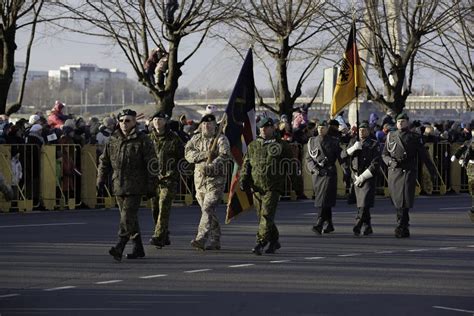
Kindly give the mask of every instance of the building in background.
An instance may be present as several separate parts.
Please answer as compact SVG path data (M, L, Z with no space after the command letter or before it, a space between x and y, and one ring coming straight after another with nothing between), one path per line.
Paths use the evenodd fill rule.
M13 83L18 85L20 84L24 74L25 70L26 63L22 62L18 62L20 63L15 63L15 71L13 75ZM37 80L44 79L48 79L48 71L40 71L28 70L27 77L27 82L31 82Z

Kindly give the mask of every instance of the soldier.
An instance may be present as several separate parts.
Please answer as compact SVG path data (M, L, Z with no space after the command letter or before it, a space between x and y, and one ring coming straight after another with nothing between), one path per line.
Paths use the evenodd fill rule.
M471 125L471 135L472 135L471 139L465 142L455 153L451 158L452 163L457 159L461 167L466 167L467 178L468 176L468 182L469 192L471 196L471 208L469 212L469 216L474 223L474 141L474 130Z
M382 156L383 160L388 167L388 187L391 195L392 201L397 211L397 219L398 225L395 230L395 236L398 238L406 238L410 236L409 228L409 209L413 207L415 192L416 181L418 174L418 167L417 158L425 164L433 179L436 173L436 168L429 157L420 135L414 132L409 131L409 119L406 113L400 113L396 118L397 130L389 133L387 137Z
M169 117L164 111L159 111L153 115L152 120L153 129L150 134L158 160L157 169L153 171L158 175L158 185L156 189L156 194L152 200L152 213L155 226L154 234L150 240L150 244L160 248L170 244L168 225L169 221L171 205L176 194L179 178L178 163L183 156L184 147L182 142L178 135L171 130L168 124Z
M374 206L376 179L375 175L378 173L381 155L379 143L370 137L370 128L368 122L362 122L359 127L359 134L360 140L352 139L349 143L347 149L342 151L342 158L348 158L350 167L352 174L353 184L351 190L354 190L358 211L356 218L356 223L353 229L354 235L359 236L361 232L361 228L365 223L364 235L366 236L373 233L371 222L370 208Z
M196 191L196 198L201 208L202 213L196 237L191 242L191 246L199 250L220 250L221 246L220 241L221 232L216 210L217 205L222 201L226 182L227 164L230 158L230 145L226 136L221 133L217 133L217 125L215 116L212 114L207 114L201 119L200 128L201 132L192 137L185 147L185 159L190 163L195 163L194 179ZM212 145L217 140L215 147Z
M127 255L128 259L143 258L145 254L142 242L138 220L138 212L141 202L141 197L145 193L150 197L155 196L156 176L152 174L152 165L156 158L152 142L148 136L136 130L136 112L126 108L118 115L119 127L112 135L99 160L97 184L101 191L109 173L112 172L113 188L113 193L116 197L120 213L120 221L118 234L119 240L117 244L109 250L109 254L117 261L121 261L123 251L130 238L134 244L132 253Z
M253 190L253 199L259 220L259 224L256 245L251 251L257 255L261 255L266 245L270 243L264 253L275 253L276 250L281 248L279 241L279 233L274 221L278 201L280 196L284 191L285 186L286 170L291 160L292 154L288 144L275 136L274 121L268 117L264 117L257 124L260 130L260 136L249 144L248 150L244 158L240 179L240 186L243 191Z
M310 138L308 142L308 151L306 157L307 166L312 175L313 186L315 194L315 206L319 209L316 225L311 229L320 236L323 231L323 226L326 221L328 223L323 233L330 233L335 230L332 220L332 207L336 205L337 182L337 172L335 164L336 160L340 160L341 150L339 143L339 139L328 134L328 123L325 121L321 121L318 126L318 136Z

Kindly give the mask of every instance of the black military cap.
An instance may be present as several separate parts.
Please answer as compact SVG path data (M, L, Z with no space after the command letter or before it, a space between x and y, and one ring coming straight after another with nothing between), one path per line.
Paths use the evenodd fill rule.
M203 116L200 122L200 123L205 122L209 122L216 121L216 117L212 114L207 114Z
M263 117L257 124L257 127L261 128L267 126L273 126L274 124L273 120L271 118L267 117Z
M160 118L169 119L168 113L167 115L164 111L159 111L155 113L154 113L152 117L152 119L156 118Z
M359 128L368 128L370 127L368 122L366 121L362 121L364 122L360 123Z
M318 123L318 127L327 127L328 125L327 121L323 120Z
M138 114L134 111L130 109L126 109L122 110L118 115L118 119L119 118L123 116L132 116L136 117L137 115Z
M330 120L329 121L329 125L338 126L341 124L337 121L338 120L332 119Z
M409 119L408 115L404 112L401 113L396 116L396 120L403 120L401 119L409 120Z

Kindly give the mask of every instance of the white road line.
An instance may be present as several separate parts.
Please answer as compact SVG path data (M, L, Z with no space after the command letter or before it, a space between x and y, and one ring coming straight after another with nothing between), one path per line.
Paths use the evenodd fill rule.
M474 245L469 245L466 247L473 248L474 248Z
M122 282L124 280L107 280L109 281L103 281L97 282L94 284L110 284Z
M439 248L439 250L451 250L459 248L457 247L443 247Z
M469 313L474 313L474 311L461 309L447 307L439 306L431 306L436 309L440 309L454 311Z
M309 260L314 260L323 259L326 257L307 257L304 259Z
M348 257L357 256L361 254L352 253L354 254L343 254L337 256L339 257Z
M47 224L37 224L19 225L14 225L0 226L0 228L11 228L28 227L34 227L53 226L59 226L78 225L83 225L87 223L49 223Z
M61 286L63 287L59 287L53 288L45 289L42 291L53 291L64 290L69 289L76 288L76 286Z
M162 277L166 277L168 275L166 274L159 274L155 275L151 275L138 277L141 279L149 279Z
M194 270L184 271L184 273L194 273L205 272L213 270L211 269L197 269L199 270Z
M5 295L0 295L0 299L5 298L15 297L21 295L19 294L7 294Z
M466 206L462 207L455 207L443 208L439 208L439 210L454 210L463 209L467 210L469 208Z
M303 215L307 216L311 216L318 215L318 213L304 213Z
M374 253L378 254L391 254L395 252L393 251L381 251L377 252Z
M419 252L426 251L429 249L412 249L408 250L408 252Z
M246 267L253 266L256 264L240 264L236 265L232 265L228 266L230 268L235 268Z
M270 261L270 263L282 263L291 262L291 260L277 260L273 261Z

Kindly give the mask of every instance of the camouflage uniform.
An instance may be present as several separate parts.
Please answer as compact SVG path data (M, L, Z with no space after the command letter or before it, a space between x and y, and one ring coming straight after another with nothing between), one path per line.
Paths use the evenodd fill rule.
M288 144L284 141L274 138L266 140L263 138L259 137L249 144L248 150L245 155L240 178L240 185L242 189L252 188L253 192L254 204L256 208L259 220L259 224L257 236L257 246L264 247L269 241L271 245L278 244L278 248L269 251L272 252L279 248L279 232L274 222L277 205L280 195L284 193L285 189L285 180L288 173L288 168L291 163L292 153Z
M176 194L179 177L179 173L178 168L180 159L183 158L183 144L180 139L171 129L167 129L161 136L154 129L150 135L153 142L158 161L157 168L153 171L158 177L158 184L156 190L156 195L152 200L152 213L155 226L153 237L161 246L169 243L169 233L168 228L170 213L172 202Z
M119 130L114 132L99 159L98 176L97 181L99 185L105 183L109 173L112 172L112 191L116 198L120 213L119 236L120 249L122 252L127 241L131 239L135 241L139 239L141 244L140 230L137 216L141 200L142 195L151 193L156 186L156 178L151 172L150 167L156 158L152 142L148 136L138 131L134 128L127 137Z
M466 172L468 179L468 184L469 192L471 196L471 205L470 216L472 221L474 222L474 147L473 149L474 143L471 138L471 140L467 141L455 152L454 157L459 160L460 164L466 168Z
M195 240L204 245L209 238L210 246L216 246L220 249L220 238L221 234L220 227L216 213L216 207L222 200L227 179L226 175L227 163L230 158L230 145L226 136L220 135L218 139L216 152L217 156L208 167L207 162L207 158L214 140L214 136L207 137L200 133L193 136L189 142L185 145L185 159L190 163L195 163L194 178L196 193L196 198L201 208L202 213L197 234Z

